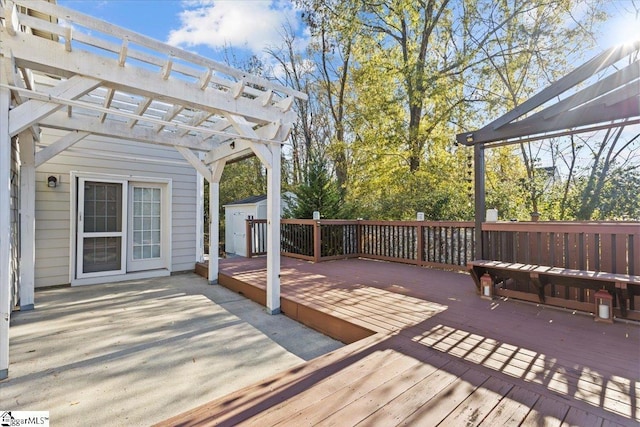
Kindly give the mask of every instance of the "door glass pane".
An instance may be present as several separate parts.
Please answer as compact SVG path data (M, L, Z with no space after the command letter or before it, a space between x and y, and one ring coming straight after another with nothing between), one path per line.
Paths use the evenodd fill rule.
M134 235L133 244L133 254L132 256L134 260L160 258L161 254L160 235L161 237L161 189L157 188L145 188L135 187L133 193L133 231Z
M118 183L93 182L86 181L84 185L84 233L97 232L122 232L122 184Z
M118 270L121 268L121 237L99 237L97 238L84 238L83 245L83 272L87 273L107 271Z

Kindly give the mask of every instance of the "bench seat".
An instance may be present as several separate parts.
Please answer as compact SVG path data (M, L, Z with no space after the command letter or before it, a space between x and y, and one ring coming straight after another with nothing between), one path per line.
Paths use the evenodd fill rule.
M539 302L545 303L545 286L549 284L598 290L604 287L611 289L617 298L622 317L627 317L627 301L629 301L629 308L634 311L634 295L639 294L636 287L640 287L640 276L602 272L570 269L539 265L516 263L510 263L492 260L476 260L468 263L468 269L475 283L478 293L480 292L480 277L487 272L496 283L510 279L520 282L532 284L538 291Z

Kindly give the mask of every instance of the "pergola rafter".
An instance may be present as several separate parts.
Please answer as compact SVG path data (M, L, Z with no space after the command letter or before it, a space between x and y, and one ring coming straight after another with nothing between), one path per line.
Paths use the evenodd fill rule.
M291 110L294 99L307 100L304 93L166 44L44 0L0 0L0 56L2 75L0 79L0 143L3 155L15 137L20 141L22 218L28 218L21 223L23 259L32 259L34 250L33 223L35 204L35 168L91 134L173 147L210 183L211 236L209 281L217 281L219 183L225 163L256 154L267 168L269 233L279 237L280 171L281 146L288 136L297 114ZM10 308L9 282L10 265L3 261L0 266L0 379L6 376L8 364L8 327ZM268 312L279 312L279 238L271 238L268 265ZM21 266L20 291L21 303L26 308L33 305L33 263ZM41 127L63 130L69 133L47 146L37 144ZM7 198L7 176L0 178L0 202ZM0 245L1 255L8 253L10 243L5 238ZM0 224L0 231L4 236L10 224L3 220ZM8 218L8 212L1 211L0 218ZM7 175L3 162L2 175ZM7 210L9 203L0 203Z
M508 145L635 124L640 123L640 39L634 42L612 47L588 61L521 104L478 130L457 134L456 143L474 147L476 259L483 259L482 234L481 229L485 211L485 149L504 145Z
M569 129L574 133L582 132L591 128L618 127L621 121L637 122L640 117L640 40L608 49L574 70L518 106L478 130L461 133L456 136L457 143L465 145L492 144L502 145L521 142L522 137L529 140L549 138L556 132L563 132ZM601 78L597 78L599 73L606 73ZM625 59L629 62L620 65ZM585 87L579 86L586 82Z

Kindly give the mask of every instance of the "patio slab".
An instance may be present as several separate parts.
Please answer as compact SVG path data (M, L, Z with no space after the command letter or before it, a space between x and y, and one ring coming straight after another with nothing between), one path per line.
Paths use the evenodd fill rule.
M36 292L36 311L12 313L9 379L0 382L0 410L49 410L52 425L149 425L249 385L342 346L343 345L284 316L270 316L257 304L220 286L208 286L205 280L192 273L164 278L71 288L53 288Z

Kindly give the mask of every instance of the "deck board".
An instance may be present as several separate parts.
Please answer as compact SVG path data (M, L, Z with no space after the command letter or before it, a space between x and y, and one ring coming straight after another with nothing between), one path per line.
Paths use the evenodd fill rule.
M361 393L381 382L387 381L400 373L419 365L418 361L404 357L400 354L389 351L377 354L377 358L367 358L358 363L356 369L346 370L334 377L330 381L326 381L291 398L279 405L271 408L252 419L250 424L259 425L276 425L282 421L294 422L296 418L305 420L308 415L315 412L316 408L335 404L353 396L352 390L356 389Z
M484 419L500 402L507 393L514 387L513 384L503 381L494 377L491 377L477 389L464 401L442 421L442 425L455 426L465 426L476 425Z
M374 335L302 365L298 368L167 420L163 425L434 425L502 425L547 426L574 425L640 426L640 327L636 324L616 323L609 325L594 322L588 315L502 299L487 301L478 297L469 275L413 266L366 260L343 260L314 264L282 257L281 298L297 303L300 311L308 308L373 331ZM221 260L220 272L264 292L266 281L265 260L259 258Z
M530 408L533 407L540 397L540 395L522 387L516 386L509 391L499 404L495 406L491 412L485 417L479 425L488 427L506 425L504 426L516 425L520 425L530 412Z

